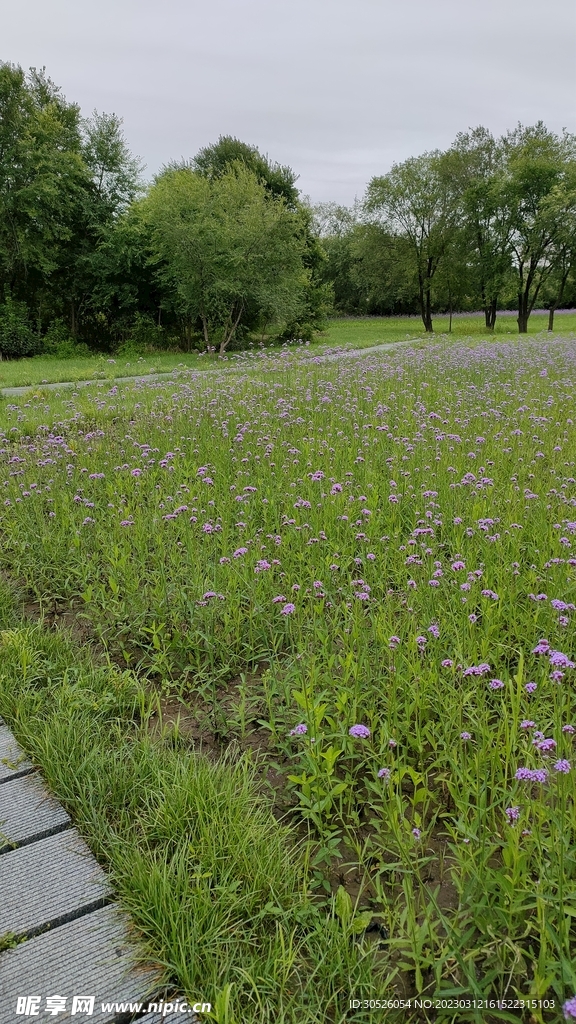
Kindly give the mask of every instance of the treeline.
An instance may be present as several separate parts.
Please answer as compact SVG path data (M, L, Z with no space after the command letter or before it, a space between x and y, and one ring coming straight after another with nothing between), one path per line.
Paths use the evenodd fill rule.
M576 300L576 138L565 131L560 137L540 123L531 127L520 126L497 140L483 127L459 135L447 152L434 151L395 165L387 175L371 179L363 202L350 209L329 203L316 207L315 222L327 256L324 274L333 287L335 308L344 313L392 314L420 312L425 331L433 331L432 313L484 309L486 328L494 329L497 308L517 309L519 333L527 332L529 317L537 303L550 309L549 330L553 327L554 311L565 303L573 306Z
M169 164L146 186L139 163L129 152L118 116L95 113L86 120L44 73L0 62L0 357L14 357L43 351L63 354L85 348L115 349L122 345L220 349L244 345L257 338L310 339L329 313L391 314L420 312L426 330L433 330L433 312L484 308L487 328L493 328L497 307L517 308L519 331L525 331L535 302L553 310L576 299L576 140L566 132L559 137L541 125L518 128L497 141L483 128L458 136L451 149L410 159L370 182L364 200L350 210L331 203L313 207L298 193L296 175L235 138L223 137L187 162Z
M255 148L228 137L200 151L193 161L167 165L148 187L143 184L139 162L129 153L117 115L96 114L84 120L77 105L68 102L44 73L0 63L0 356L12 357L40 352L77 352L79 344L93 348L114 348L128 341L137 346L225 349L253 337L311 338L330 307L332 291L319 272L326 258L313 230L312 211L300 199L294 172L263 157Z

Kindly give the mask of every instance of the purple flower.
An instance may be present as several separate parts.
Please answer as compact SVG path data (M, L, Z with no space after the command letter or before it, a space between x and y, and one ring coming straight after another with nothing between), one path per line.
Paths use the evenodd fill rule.
M131 476L135 477L139 477L140 476L142 471L138 468L136 468L131 471Z
M462 731L460 735L460 738L464 741L470 740L472 737L470 733L466 731Z
M348 730L351 737L355 738L364 739L369 738L370 734L370 730L366 726L362 724L355 724Z
M510 825L517 821L520 815L520 806L510 806L505 809L505 813Z
M569 999L563 1004L563 1013L566 1021L576 1020L576 996L574 996Z
M536 646L532 651L533 654L547 654L550 650L550 646L549 642L545 639L541 639Z
M240 547L233 553L233 557L236 558L240 557L244 555L248 552L248 548L244 547Z
M550 664L556 668L572 668L576 667L574 662L571 661L566 655L559 651L552 650L549 653Z
M571 724L567 724L562 727L562 732L564 733L575 734L576 730Z
M554 670L550 675L550 679L556 683L560 683L564 677L564 673L558 670Z
M413 828L412 831L413 836L418 840L421 836L421 830L417 828Z
M552 738L546 738L542 739L534 739L533 744L541 753L546 753L556 748L556 741Z
M272 599L272 603L282 603L286 601L286 597L283 595L278 595Z
M490 671L490 665L487 663L482 663L477 666L471 666L467 668L463 671L463 677L472 676L482 676Z
M553 765L554 771L565 774L569 773L571 769L571 764L568 760L564 759L560 759Z
M385 781L389 781L391 773L390 769L383 767L377 772L378 778L384 779Z
M281 615L288 615L292 614L295 610L295 604L289 602L289 603L285 604L281 611Z
M307 725L304 723L299 723L296 727L289 731L289 736L295 736L303 735L307 733Z
M456 561L452 563L452 570L456 571L463 570L466 568L465 564L464 562L460 560L456 560Z
M535 727L535 722L531 720L525 719L520 724L520 728L523 729L529 729Z
M444 659L441 663L442 667L447 668L453 667L453 660L451 659Z
M489 684L489 687L494 690L501 689L505 686L503 681L499 679L492 679Z
M534 682L527 682L529 683L525 684L525 689L528 694L531 694L535 692L537 688L537 684Z
M538 782L542 784L546 782L548 778L548 771L545 769L530 769L526 767L519 767L515 774L515 778L520 781Z

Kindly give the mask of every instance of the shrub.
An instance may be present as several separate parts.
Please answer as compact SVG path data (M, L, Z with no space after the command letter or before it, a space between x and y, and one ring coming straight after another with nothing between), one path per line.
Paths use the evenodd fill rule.
M88 355L90 350L86 344L76 342L71 335L65 320L61 318L57 318L51 322L42 340L42 350L47 354L56 356L62 358L70 358L79 355Z
M40 349L39 338L34 334L30 324L28 310L25 303L14 301L9 297L0 306L0 358L16 358L33 355Z

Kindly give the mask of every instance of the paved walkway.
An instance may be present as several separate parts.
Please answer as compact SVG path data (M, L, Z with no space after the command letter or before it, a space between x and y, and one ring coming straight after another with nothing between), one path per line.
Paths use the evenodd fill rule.
M158 985L158 974L134 965L134 947L128 940L129 919L115 905L107 878L76 830L65 810L52 796L0 718L0 1024L27 1020L108 1024L132 1020L137 1014L103 1007L107 1003L143 1003L146 1008ZM142 1024L158 1024L162 1019L172 1024L194 1024L198 1019L191 1011L187 1014L171 1013L165 1018L153 1012L138 1016Z

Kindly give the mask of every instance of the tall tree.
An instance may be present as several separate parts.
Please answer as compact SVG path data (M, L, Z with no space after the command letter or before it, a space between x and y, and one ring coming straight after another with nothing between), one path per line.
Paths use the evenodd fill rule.
M563 229L563 218L568 215L574 201L572 187L572 170L576 156L576 138L566 132L559 136L547 130L543 123L528 127L520 125L504 137L503 142L506 158L506 177L504 185L504 196L510 228L510 244L518 298L518 327L520 333L527 333L529 317L542 290L558 265L561 250L560 241Z
M283 199L269 197L264 186L251 171L237 164L233 169L212 180L188 169L169 170L159 176L141 205L141 216L150 227L152 249L162 278L178 295L182 311L200 322L206 345L218 344L222 355L246 317L256 307L277 320L289 320L298 314L308 276L303 262L304 248L298 229L298 215L290 210Z
M405 273L413 273L417 281L419 307L425 331L433 332L432 309L432 290L434 278L442 260L453 241L458 222L458 198L455 192L455 183L443 154L435 151L393 166L386 176L373 178L368 186L366 197L366 209L391 235L406 239L405 251L407 258Z
M486 328L494 330L499 300L510 273L511 261L511 226L504 195L505 165L504 147L482 126L467 133L460 133L447 155L460 194L463 238L465 257L484 312Z
M296 187L297 176L291 168L272 161L255 147L232 136L220 136L218 142L205 147L198 152L191 163L192 168L199 174L212 180L219 178L232 169L234 165L240 164L253 173L271 195L276 198L283 198L289 207L295 209L299 201L299 193Z
M87 179L78 205L74 232L66 249L57 274L57 286L66 297L72 335L76 336L83 326L87 328L90 321L95 320L96 329L109 319L107 310L102 310L99 300L102 292L101 274L106 262L101 258L115 248L114 237L119 220L142 190L140 162L130 154L123 132L121 119L114 114L99 113L95 111L91 117L81 122L81 151Z
M68 104L57 87L41 72L32 69L27 78L21 68L0 63L0 290L33 306L39 290L50 280L74 234L78 211L89 180L82 154L79 109L75 104Z

